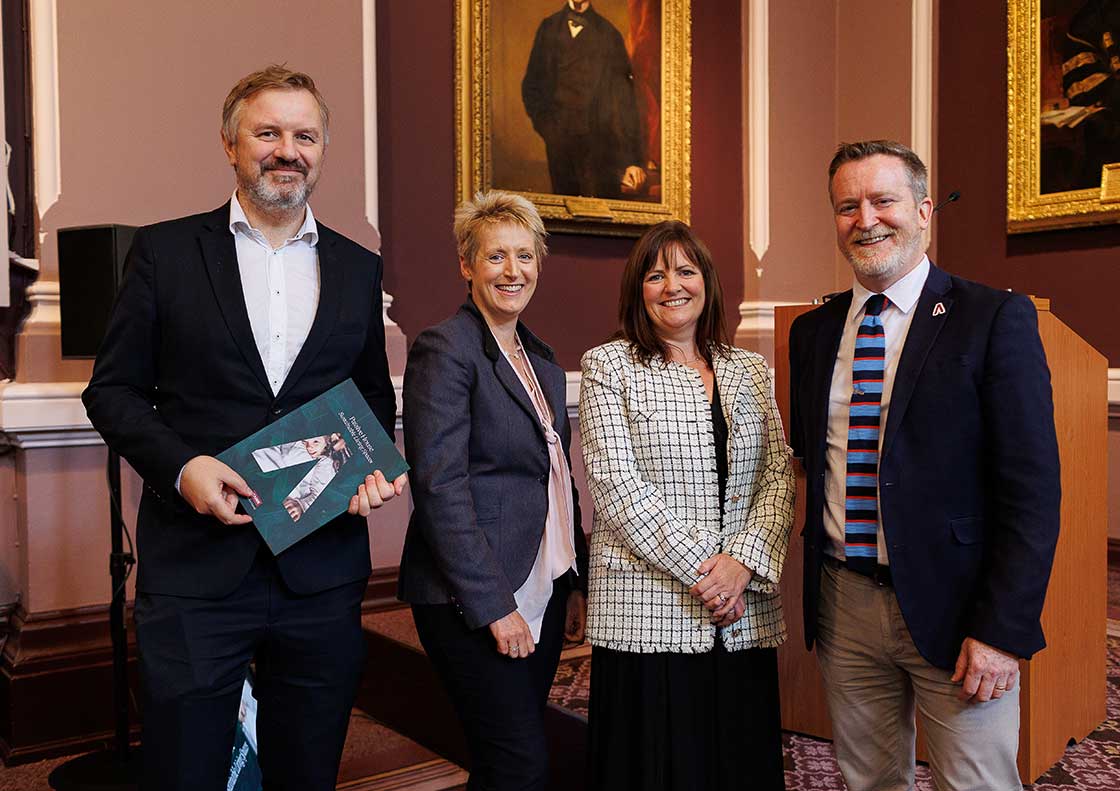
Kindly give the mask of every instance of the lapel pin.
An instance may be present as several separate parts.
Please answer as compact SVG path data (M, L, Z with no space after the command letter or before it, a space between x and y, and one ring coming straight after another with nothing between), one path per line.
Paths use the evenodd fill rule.
M945 314L946 310L942 302L937 302L933 309L932 314L934 317Z

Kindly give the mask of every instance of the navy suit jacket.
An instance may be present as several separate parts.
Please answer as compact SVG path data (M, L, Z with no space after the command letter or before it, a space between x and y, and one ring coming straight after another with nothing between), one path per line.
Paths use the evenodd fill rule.
M953 668L965 636L974 638L1026 659L1045 646L1040 618L1059 529L1060 479L1049 372L1038 332L1036 312L1029 298L960 279L931 265L897 368L880 452L880 513L898 603L918 651L934 666ZM817 611L822 555L829 541L823 528L829 395L840 339L853 294L849 290L796 320L790 332L791 394L791 446L805 466L807 489L803 600L807 648L817 635Z
M228 203L214 211L140 228L127 255L125 278L83 399L91 422L107 442L137 471L145 483L137 522L139 562L137 588L142 592L216 599L231 592L245 576L262 542L253 524L226 527L211 517L198 515L174 489L181 467L197 454L215 455L351 376L390 437L395 422L395 399L384 348L380 258L318 222L319 302L311 330L279 393L273 396L252 333L242 289ZM368 577L370 566L366 519L344 514L278 556L278 566L285 583L298 594L312 593Z
M551 465L545 435L532 402L473 302L468 300L453 317L420 333L411 347L404 379L403 408L404 437L414 504L402 556L398 594L402 600L419 604L457 603L472 630L493 622L516 610L514 594L528 576L538 552L548 510L548 487ZM570 465L570 427L566 406L566 383L563 369L554 362L552 350L519 323L517 331L554 417L553 425ZM587 552L575 486L572 481L574 534L579 574L572 587L587 591Z

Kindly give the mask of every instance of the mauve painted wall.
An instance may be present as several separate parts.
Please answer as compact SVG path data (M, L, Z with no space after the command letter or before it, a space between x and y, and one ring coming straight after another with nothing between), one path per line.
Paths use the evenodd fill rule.
M155 3L144 0L115 0L111 3L69 1L58 3L58 50L62 193L44 218L43 272L49 278L57 272L55 232L59 227L113 222L138 225L209 210L228 200L235 184L219 140L221 104L230 88L242 76L271 62L310 72L332 108L331 134L322 179L311 203L328 225L371 247L377 244L376 231L364 221L362 26L360 0L319 4L311 15L306 4L290 0L195 0L189 3Z
M941 40L952 53L942 52L939 64L938 166L941 191L960 190L960 202L944 210L935 225L938 236L938 264L956 274L991 285L1050 298L1053 313L1109 358L1111 366L1120 366L1120 333L1115 316L1116 297L1120 290L1120 225L1015 235L1006 234L1007 102L1006 3L977 3L972 0L940 0Z
M396 299L391 314L409 338L454 312L466 294L458 273L450 225L454 202L453 4L450 0L410 3L379 0L377 13L381 228L387 265L386 286ZM741 156L740 4L734 0L706 0L693 4L692 161L692 225L711 250L721 276L730 332L735 330L743 283ZM568 370L578 370L581 352L605 340L615 330L618 280L633 239L557 234L552 237L539 288L525 316L526 322L556 349L559 363Z

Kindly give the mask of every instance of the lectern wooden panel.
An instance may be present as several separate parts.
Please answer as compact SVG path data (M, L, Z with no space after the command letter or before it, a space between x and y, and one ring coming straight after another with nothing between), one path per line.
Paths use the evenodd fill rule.
M1107 535L1107 360L1050 313L1048 300L1037 300L1040 333L1051 373L1061 468L1061 531L1042 619L1048 647L1021 666L1021 711L1019 773L1024 783L1032 782L1059 760L1070 740L1081 741L1104 720L1106 698ZM802 553L800 530L803 524L804 476L798 475L798 517L781 586L791 637L779 651L783 728L823 738L831 738L831 727L815 657L805 651L801 619ZM780 306L775 309L775 382L777 402L788 432L789 398L789 330L795 318L813 306ZM918 758L925 761L925 750L919 738Z

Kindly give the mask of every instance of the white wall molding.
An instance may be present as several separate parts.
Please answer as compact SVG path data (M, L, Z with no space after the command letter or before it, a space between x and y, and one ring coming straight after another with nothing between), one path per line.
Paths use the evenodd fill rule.
M379 199L378 195L379 183L378 169L377 98L376 81L377 77L376 54L376 16L374 0L362 0L363 51L362 72L363 80L365 195L365 218L374 229L379 231Z
M79 446L102 444L102 440L90 424L80 397L87 383L81 382L21 383L6 380L0 383L0 435L3 443L23 448Z
M365 219L381 239L379 210L379 189L377 105L376 20L375 0L362 0L363 57L362 62L363 98ZM394 298L383 290L383 319L386 328L400 328L388 314Z
M21 383L3 379L0 383L0 444L26 448L60 447L104 444L103 440L90 424L80 397L88 382ZM574 420L578 414L578 403L581 375L579 371L566 371L566 405L569 418ZM397 407L396 428L398 434L402 430L401 411L403 400L403 377L395 375L392 379Z
M36 202L39 218L42 219L59 198L61 193L61 151L58 70L57 19L56 0L30 0L31 67L33 126L33 144L35 168ZM40 244L45 234L40 231Z
M1109 416L1120 418L1120 368L1108 368L1108 402Z
M911 147L928 167L932 169L933 107L933 4L934 0L912 0L911 73Z
M748 76L747 91L747 125L748 151L746 180L748 187L748 243L758 262L757 275L761 276L763 259L770 243L770 212L769 93L768 0L748 0L747 41Z
M30 312L21 326L20 333L27 333L30 329L42 327L57 331L61 323L60 300L60 286L58 281L50 280L37 280L28 286L25 293L30 305Z
M740 322L737 332L742 333L748 332L766 334L772 334L774 330L774 313L776 307L781 306L805 304L801 302L781 301L750 300L739 304Z

